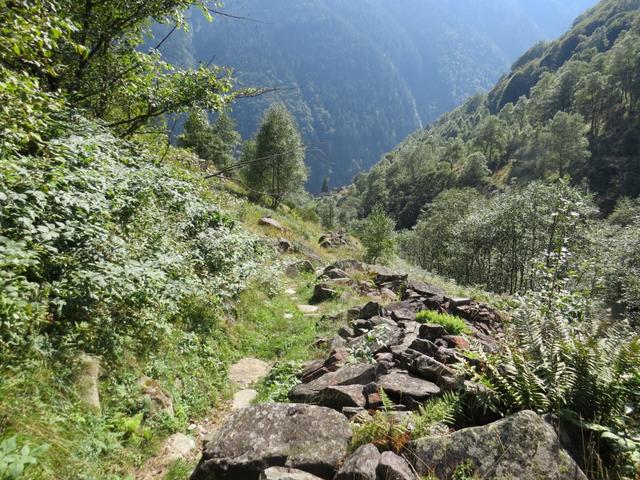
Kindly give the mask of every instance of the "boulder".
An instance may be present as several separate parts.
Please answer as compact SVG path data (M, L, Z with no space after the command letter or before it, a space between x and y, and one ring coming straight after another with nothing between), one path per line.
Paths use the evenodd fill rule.
M406 460L392 452L388 451L382 453L376 470L378 478L386 480L418 480L418 478Z
M468 463L474 476L486 479L498 479L511 478L523 480L536 480L544 478L550 478L562 480L583 480L587 478L578 466L560 446L558 438L553 430L542 418L532 411L523 411L500 421L484 426L460 430L449 435L428 437L412 442L407 450L412 464L420 475L434 475L439 478L450 478L459 465Z
M76 388L80 401L92 409L99 413L101 410L99 391L100 362L97 357L86 354L81 354L78 359L79 371L76 380Z
M264 226L268 226L280 231L283 231L284 229L280 223L274 219L270 217L263 217L259 219L258 224Z
M348 344L351 349L357 350L367 348L374 354L388 349L392 346L400 344L403 340L404 334L402 330L396 326L381 325L376 327L375 327L365 335L362 335L351 340Z
M314 268L311 262L307 260L296 262L287 266L285 270L286 275L290 278L294 278L303 273L310 273L314 272Z
M358 448L344 463L336 475L335 480L376 480L376 471L380 457L381 456L377 448L371 444L366 444Z
M163 444L161 456L166 465L180 459L185 459L189 457L196 448L196 443L194 439L181 433L175 433L167 438Z
M257 480L263 471L274 466L295 468L311 473L325 479L330 479L335 474L336 466L347 453L351 432L347 419L342 414L324 407L296 404L263 404L249 407L234 414L225 422L206 445L201 459L190 480Z
M460 350L469 350L470 346L469 340L463 336L457 335L445 335L443 338L447 343L450 347L459 349Z
M301 470L284 467L270 467L262 472L260 475L259 480L322 480L321 478Z
M375 381L375 366L368 364L351 364L343 366L334 372L327 373L306 384L300 384L294 387L289 393L290 400L294 402L310 403L318 399L320 393L326 388L332 386L357 385L364 385L369 383Z
M322 302L330 300L338 296L338 292L323 282L319 284L315 285L313 293L312 302Z
M417 400L424 400L436 394L440 393L440 388L435 384L431 382L415 376L403 371L396 371L381 377L378 381L378 385L387 393L400 400L401 403L405 402L405 397L410 397Z
M438 383L443 375L450 376L454 376L455 372L449 367L431 357L412 350L408 350L398 357L399 364L404 368L422 378Z

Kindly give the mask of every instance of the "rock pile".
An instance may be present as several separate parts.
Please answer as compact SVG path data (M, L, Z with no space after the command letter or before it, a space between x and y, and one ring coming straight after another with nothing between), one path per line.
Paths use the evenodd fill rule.
M346 233L330 231L331 232L327 232L320 236L318 242L320 246L327 249L334 248L353 246L351 241Z
M501 318L495 309L467 298L448 297L442 290L381 268L344 260L327 267L317 281L329 290L335 281L354 288L360 285L348 272L369 272L374 279L367 287L372 294L387 290L398 300L388 304L374 301L344 314L349 321L332 341L332 351L327 358L309 363L300 377L301 382L289 392L291 403L254 405L236 412L205 446L203 456L190 480L416 480L425 475L443 479L458 475L461 467L480 478L495 479L502 478L587 480L581 470L561 447L553 429L537 414L525 411L492 424L452 432L434 430L434 434L411 442L401 456L391 452L381 452L373 444L366 444L349 453L352 432L348 417L364 418L382 408L382 389L394 401L398 416L417 408L430 398L446 391L478 392L482 387L471 382L455 367L463 361L476 366L478 361L467 352L471 344L487 352L497 351L501 333ZM467 325L466 334L453 335L441 325L417 322L416 315L421 310L433 310L461 317Z
M301 376L301 383L290 392L290 399L295 402L323 405L340 411L350 416L362 411L381 408L380 389L384 390L397 405L398 410L414 410L429 398L444 391L461 390L476 391L481 388L456 371L455 365L467 361L474 361L467 353L472 343L487 352L495 352L501 331L499 312L486 305L468 299L447 297L441 289L416 281L409 281L407 277L375 266L373 283L376 289L389 289L402 300L386 305L371 301L352 314L353 318L332 341L332 353L323 361L315 361L308 364ZM433 310L458 316L467 324L469 334L454 335L439 324L423 324L416 321L416 314L423 310ZM366 269L370 267L353 263L349 265L331 265L324 270L318 287L329 290L329 280L349 279L349 274L340 267Z

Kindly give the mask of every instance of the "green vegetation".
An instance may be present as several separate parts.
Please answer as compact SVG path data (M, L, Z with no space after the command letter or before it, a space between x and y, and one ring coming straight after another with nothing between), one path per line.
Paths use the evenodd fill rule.
M395 251L395 242L394 221L387 215L381 207L376 207L364 221L359 230L358 235L366 252L365 255L366 260L373 263L388 261Z
M425 310L417 313L416 318L418 322L435 324L443 326L450 335L458 335L466 333L471 333L471 330L465 321L461 318L448 314L444 314L430 310Z

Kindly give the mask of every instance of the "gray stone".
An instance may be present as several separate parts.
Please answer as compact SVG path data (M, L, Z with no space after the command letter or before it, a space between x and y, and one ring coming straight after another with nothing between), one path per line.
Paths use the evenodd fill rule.
M346 272L339 268L330 266L325 269L321 277L325 277L329 279L344 279L349 277L347 273Z
M177 460L188 458L196 448L196 443L194 439L181 433L175 433L166 439L162 447L162 457L164 462L168 464Z
M232 410L239 410L247 407L251 405L253 401L257 398L258 394L257 390L249 389L245 389L239 391L234 394L232 404Z
M280 231L283 231L284 229L280 223L274 219L270 217L263 217L259 219L258 224L264 226L268 226Z
M402 343L404 336L403 331L395 325L391 326L386 324L383 324L374 328L367 333L349 341L348 345L353 349L358 350L366 347L374 354L388 349L392 346Z
M443 326L436 324L428 324L422 324L419 329L419 334L420 338L426 339L431 341L435 341L436 339L441 338L449 334Z
M404 397L408 396L418 400L423 400L440 393L440 388L435 384L429 381L417 377L402 371L397 371L381 377L378 381L378 385L387 393L393 396L400 398L400 401L404 402Z
M359 317L363 319L369 319L376 316L388 316L388 312L386 310L383 306L376 302L369 302L361 309L359 313Z
M410 460L420 475L432 474L440 478L450 478L458 465L468 462L473 470L473 475L486 479L500 479L509 478L525 480L536 480L544 478L563 480L583 480L587 478L570 456L561 448L558 438L552 428L539 416L531 411L523 411L500 421L484 426L465 429L444 436L423 438L411 443L408 449Z
M382 453L376 470L378 477L382 480L418 480L418 478L406 460L392 452L388 451Z
M270 467L262 472L260 475L259 480L322 480L321 478L301 470L284 467Z
M268 374L271 367L268 363L258 359L248 357L240 360L234 364L229 369L229 379L231 383L235 384L241 388L246 388L265 377Z
M423 378L437 383L443 375L454 376L455 372L449 367L431 357L412 350L408 350L398 357L401 366L411 372Z
M297 468L326 479L334 475L338 462L346 455L351 435L351 430L347 420L342 414L324 407L296 404L261 404L243 409L231 416L220 428L206 445L202 457L190 480L258 480L260 474L266 469L275 466Z
M371 444L367 444L358 448L344 463L336 475L335 480L376 480L376 469L380 458L380 454L377 448Z
M345 407L365 407L366 402L363 392L364 385L345 385L343 386L331 386L326 388L320 392L318 404L328 407L341 411Z
M295 386L289 393L290 400L296 402L308 403L318 399L319 394L326 388L332 386L355 385L364 385L369 383L375 381L375 366L368 364L353 364L344 366L333 372L329 372L314 380L308 383Z
M293 246L291 242L288 240L283 238L279 238L281 239L278 239L278 248L281 253L285 253L289 252L293 250Z

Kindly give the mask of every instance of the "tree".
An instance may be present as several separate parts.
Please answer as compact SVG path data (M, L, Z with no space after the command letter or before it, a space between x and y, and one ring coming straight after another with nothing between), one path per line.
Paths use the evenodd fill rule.
M476 136L476 142L482 149L483 154L486 158L489 165L499 168L500 165L495 161L501 154L506 144L506 125L497 116L489 115L483 119L477 129Z
M487 165L487 160L483 153L477 152L468 156L464 162L461 170L458 176L458 182L460 186L477 187L482 186L486 179L491 173L491 172Z
M328 177L324 177L322 184L321 191L323 193L328 193L329 191L329 179Z
M271 198L271 207L275 209L289 195L302 189L307 178L308 173L304 163L305 151L300 134L294 119L283 104L275 104L266 113L256 137L254 158L248 160L244 171L247 184L252 190L262 192Z
M235 129L235 123L227 114L221 113L215 123L211 125L205 112L200 110L191 111L185 123L183 133L178 139L179 145L190 149L202 159L209 162L222 169L227 168L234 159L234 151L241 139L240 135Z
M540 165L544 168L551 168L561 177L570 172L576 177L575 173L583 168L586 161L590 156L589 145L586 135L587 128L581 115L568 113L560 111L547 123L542 135L545 157L541 159Z
M374 263L380 260L388 259L395 252L395 223L384 211L381 205L376 205L369 216L365 220L359 236L366 251L366 260Z

